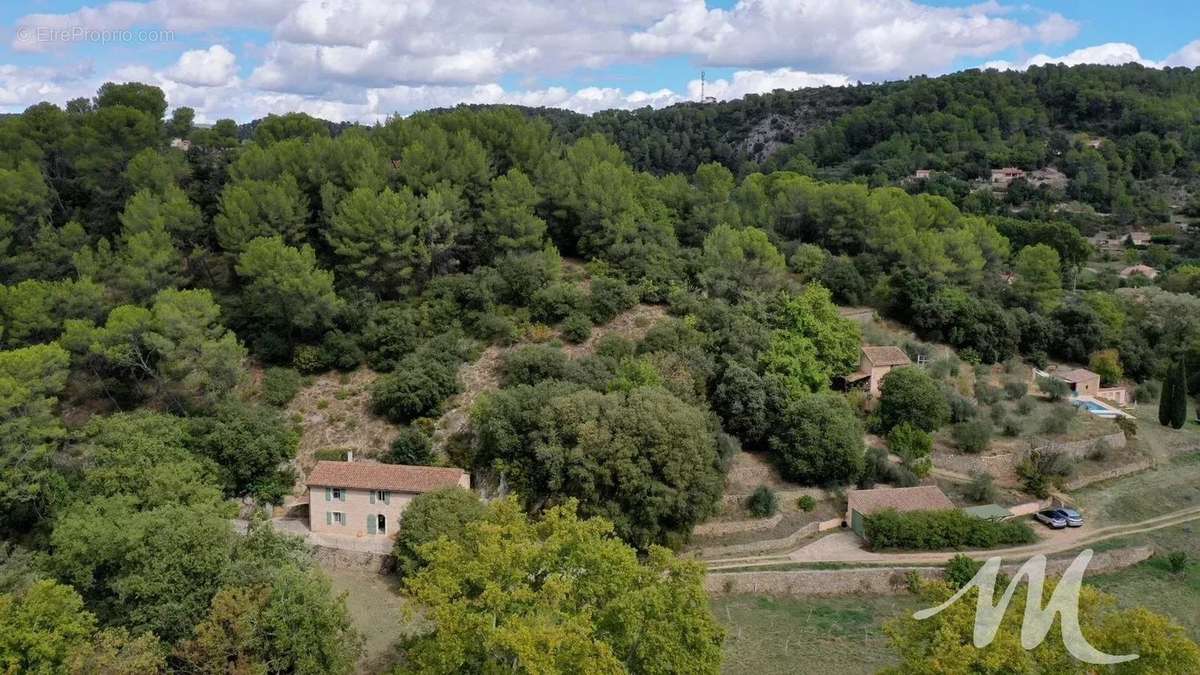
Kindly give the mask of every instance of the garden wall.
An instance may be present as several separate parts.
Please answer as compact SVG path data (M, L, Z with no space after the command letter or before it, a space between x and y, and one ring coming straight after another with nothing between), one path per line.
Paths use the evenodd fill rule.
M705 578L706 590L711 594L745 594L799 597L822 597L856 595L896 595L908 592L907 578L908 572L914 572L923 579L940 579L943 575L942 567L880 567L836 570L798 570L780 571L709 573ZM1153 555L1153 547L1144 546L1110 550L1095 554L1089 564L1087 574L1097 574L1118 570L1140 563ZM1047 573L1059 576L1075 558L1071 556L1048 560L1046 567ZM1002 566L1003 573L1012 575L1022 562Z
M720 536L734 533L759 531L771 529L777 526L784 516L780 512L771 517L732 521L712 521L703 523L694 527L693 536Z
M791 534L781 538L749 542L742 544L734 544L701 548L697 553L699 557L704 559L729 558L750 555L770 551L786 550L797 546L799 542L820 532L840 527L842 522L839 517L825 521L815 522L806 524Z

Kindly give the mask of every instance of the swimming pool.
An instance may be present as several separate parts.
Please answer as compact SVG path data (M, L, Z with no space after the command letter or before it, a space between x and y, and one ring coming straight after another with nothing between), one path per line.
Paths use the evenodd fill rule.
M1083 399L1075 399L1073 404L1086 410L1093 415L1104 418L1114 418L1125 415L1119 411L1093 400Z

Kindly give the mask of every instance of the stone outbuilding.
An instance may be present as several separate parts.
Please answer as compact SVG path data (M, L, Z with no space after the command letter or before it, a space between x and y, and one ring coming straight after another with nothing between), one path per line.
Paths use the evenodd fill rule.
M876 513L890 509L900 512L940 510L952 510L956 508L950 500L936 485L910 487L857 490L847 493L847 512L845 518L846 525L860 536L866 538L865 529L866 517Z

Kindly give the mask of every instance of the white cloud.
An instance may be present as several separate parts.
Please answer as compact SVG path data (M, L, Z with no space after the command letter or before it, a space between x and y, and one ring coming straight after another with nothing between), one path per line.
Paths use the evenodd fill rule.
M745 71L738 71L733 74L732 81L724 79L711 80L705 83L703 94L721 100L727 100L740 98L748 94L766 93L778 89L791 89L826 86L844 86L851 83L848 77L838 74L817 74L783 68L770 71L753 70ZM688 97L697 101L700 97L701 83L699 79L688 82Z
M1044 54L1038 54L1019 62L1000 60L988 61L981 67L1005 70L1023 70L1032 66L1051 64L1062 64L1070 66L1085 64L1110 65L1123 65L1129 63L1137 63L1147 67L1156 68L1171 66L1182 66L1191 67L1200 66L1200 40L1189 43L1160 62L1143 57L1137 47L1129 43L1113 42L1078 49L1061 56L1051 56Z
M166 76L176 82L194 86L213 87L226 85L236 77L236 59L234 54L221 45L214 45L206 50L201 49L185 51L180 57L176 65L167 71Z
M1173 67L1178 66L1193 68L1200 67L1200 38L1189 43L1177 51L1168 56L1162 63L1163 66Z
M703 0L681 0L680 6L652 26L631 36L630 42L636 51L657 55L679 53L693 53L712 65L739 66L799 67L807 70L845 72L858 77L884 77L943 71L963 56L984 56L1031 41L1057 41L1072 36L1078 27L1063 17L1052 13L1035 27L1007 17L1009 9L994 2L959 8L924 5L908 0L740 0L733 9L709 9Z

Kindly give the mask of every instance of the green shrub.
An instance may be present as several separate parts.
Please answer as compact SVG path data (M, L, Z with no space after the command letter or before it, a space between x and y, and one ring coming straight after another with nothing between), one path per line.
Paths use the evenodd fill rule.
M428 435L420 430L410 426L401 427L398 437L391 444L389 452L385 454L380 458L384 463L395 464L428 466L435 464L436 458L432 450L432 442Z
M638 297L637 289L631 287L622 280L609 277L599 277L592 280L590 288L590 296L588 300L588 314L591 320L598 324L606 323L614 318L619 314L631 308L637 303Z
M927 432L933 432L946 423L950 415L949 405L945 396L935 381L922 369L910 366L894 369L883 378L878 413L881 430L885 433L900 423L907 422Z
M991 440L992 432L992 426L990 421L978 419L956 425L952 429L952 435L958 448L964 452L974 454L986 449Z
M971 479L964 491L965 496L973 502L982 504L994 502L996 495L996 490L994 486L994 479L991 474L984 472L974 472Z
M598 339L596 343L595 354L597 357L619 361L632 356L636 353L636 346L632 341L614 333L609 333Z
M1167 567L1170 572L1177 574L1184 572L1187 568L1189 564L1189 557L1186 551L1175 551L1168 554L1166 558Z
M918 550L969 549L983 549L1032 543L1036 540L1033 530L1023 521L994 521L975 518L956 509L902 512L889 509L866 517L866 535L872 550L901 549Z
M1004 436L1012 438L1021 435L1022 427L1019 421L1010 417L1007 417L1001 421L1001 432Z
M299 373L310 374L319 373L329 369L329 365L325 360L325 356L321 349L317 346L311 345L299 345L293 350L292 365Z
M574 284L566 282L555 282L537 291L531 299L530 307L533 318L538 321L550 324L557 323L576 311L583 310L586 306L587 299L582 291Z
M1074 465L1072 461L1066 454L1051 448L1036 450L1030 450L1016 467L1016 472L1021 479L1026 490L1039 498L1045 498L1049 495L1051 487L1061 487L1063 481L1073 473Z
M524 384L532 385L547 379L566 379L569 363L566 355L560 348L547 344L520 346L506 354L500 368L501 377L505 386L509 387Z
M747 500L747 507L751 514L758 518L763 518L772 516L778 511L778 498L775 492L766 486L760 485L750 496Z
M976 417L978 410L974 402L969 399L955 392L948 392L947 397L950 413L950 421L955 424L971 420Z
M395 372L380 376L373 385L371 395L371 406L374 413L397 423L408 423L417 418L429 415L437 411L445 399L458 392L457 366L432 358L412 355L402 360Z
M1007 411L1003 404L998 402L993 404L989 410L989 416L994 426L1000 426L1005 418L1007 417Z
M263 400L272 405L280 407L286 406L295 396L302 386L302 378L296 370L290 368L273 367L266 369L262 382L262 394Z
M1032 412L1034 405L1034 399L1029 396L1025 396L1018 400L1014 408L1017 413L1023 416L1027 416Z
M340 331L331 331L324 336L320 348L320 358L327 368L335 368L342 371L349 371L358 367L363 361L365 357L363 351L354 337Z
M1041 429L1042 433L1053 435L1059 435L1067 433L1071 424L1079 410L1075 406L1068 404L1059 404L1049 411L1046 416L1042 421Z
M1070 387L1063 381L1057 378L1051 377L1039 377L1037 380L1037 387L1052 401L1058 401L1068 397L1070 393Z
M568 341L576 344L584 342L591 334L593 322L585 315L581 313L574 313L566 318L562 325L562 336Z
M509 317L489 312L478 315L475 321L474 334L482 340L504 346L508 346L516 343L519 337L519 330L517 324Z
M974 392L976 400L983 405L992 405L1001 399L1001 390L984 381L980 380L974 384Z
M810 512L814 510L816 506L816 501L811 495L802 495L797 500L797 506L801 511Z
M899 456L907 467L918 477L927 476L932 467L930 457L932 450L932 437L927 433L906 422L891 429L887 438L889 447L893 453Z
M346 461L347 455L347 449L338 448L319 449L313 453L313 458L318 461Z
M944 579L954 588L961 588L969 583L975 576L984 564L963 554L956 554L946 564L944 568Z
M1006 398L1011 401L1021 400L1028 392L1028 387L1025 381L1021 380L1009 380L1004 385L1004 393Z
M1138 385L1135 390L1135 399L1137 403L1150 403L1158 399L1161 392L1161 387L1159 383L1155 381L1147 381Z

